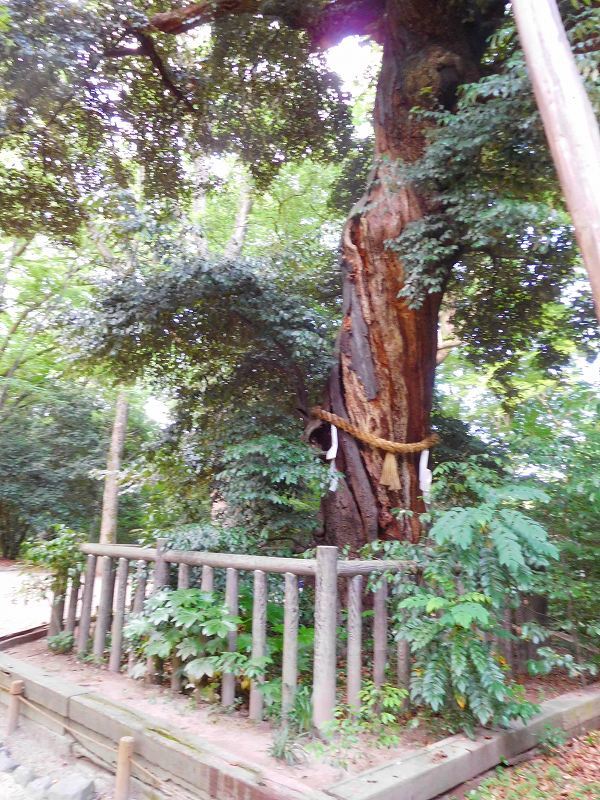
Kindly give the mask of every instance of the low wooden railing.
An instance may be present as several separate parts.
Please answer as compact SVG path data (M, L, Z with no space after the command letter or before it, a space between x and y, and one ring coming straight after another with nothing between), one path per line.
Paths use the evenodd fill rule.
M92 653L98 659L103 658L109 629L111 634L108 669L117 673L121 668L123 651L123 629L127 615L141 612L146 595L169 584L169 563L178 565L177 588L189 588L191 567L201 568L201 590L213 590L215 569L225 569L225 601L229 614L238 614L239 571L253 572L252 657L259 658L267 654L267 625L268 574L284 575L284 623L282 667L282 710L284 714L293 706L297 683L299 604L298 575L315 579L313 690L313 721L317 728L332 719L336 701L336 668L338 657L337 629L340 594L345 594L347 601L346 693L348 706L358 707L363 665L363 601L365 593L365 579L374 574L414 570L414 562L383 560L339 560L337 547L318 546L315 559L282 558L224 553L166 550L164 540L158 540L156 548L121 545L84 544L81 548L87 559L75 648L80 656L87 652L91 629L96 575L99 566L101 585L93 635ZM373 596L373 680L376 686L384 683L388 656L387 581L381 581ZM409 668L406 643L397 643L396 660L398 685L407 685ZM249 718L260 721L263 714L263 697L258 680L251 683ZM78 577L70 585L67 624L67 629L74 630L74 611L78 606L81 583ZM221 703L227 707L235 701L235 675L226 673L222 675ZM234 631L229 634L228 649L235 652L238 634ZM57 606L64 608L64 599L53 602L54 616ZM346 592L339 592L342 580L346 582ZM62 628L62 620L55 620L54 628ZM153 564L152 576L146 567ZM133 576L133 590L129 583Z

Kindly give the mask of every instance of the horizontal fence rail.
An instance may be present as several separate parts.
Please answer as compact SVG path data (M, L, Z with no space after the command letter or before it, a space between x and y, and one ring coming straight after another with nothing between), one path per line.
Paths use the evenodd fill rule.
M358 708L363 677L363 649L364 635L363 604L369 576L415 572L415 563L410 561L339 559L337 547L321 546L316 548L316 558L305 559L209 552L167 550L165 540L158 540L155 548L126 545L83 544L80 549L88 556L85 574L73 577L66 595L52 598L52 633L56 633L64 628L75 635L76 652L81 655L91 652L96 661L102 660L110 637L108 668L115 673L123 668L123 629L129 617L142 611L145 599L165 586L175 585L182 590L192 583L192 567L200 570L200 589L213 592L216 570L225 570L224 601L230 614L237 616L239 605L239 573L251 574L253 589L252 626L252 656L257 659L266 655L268 646L266 612L270 585L269 574L279 577L283 599L282 712L284 716L293 709L298 682L298 646L300 578L307 578L315 588L313 674L312 696L314 725L320 729L333 719L338 690L337 672L340 665L345 662L346 682L346 701L350 707ZM371 595L373 656L372 680L377 687L384 683L389 655L388 635L387 584L384 580ZM406 685L408 673L408 654L404 642L398 642L394 658L399 685ZM250 686L250 719L258 721L263 717L263 698L258 678ZM235 674L223 673L221 689L221 704L229 707L237 700ZM347 606L345 653L341 652L338 634L342 601ZM173 658L171 684L173 691L181 691L181 665ZM146 679L153 681L156 675L156 659L150 657L146 665ZM227 650L234 652L237 646L237 631L231 631L226 641ZM75 634L75 619L79 602L79 623ZM170 565L177 565L176 580L170 569ZM136 662L131 654L128 663L130 669ZM63 619L68 596L67 624Z

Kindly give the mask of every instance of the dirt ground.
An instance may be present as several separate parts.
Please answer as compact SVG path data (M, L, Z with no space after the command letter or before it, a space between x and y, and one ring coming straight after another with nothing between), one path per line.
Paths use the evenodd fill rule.
M101 668L79 662L74 656L49 655L44 639L10 648L4 652L38 667L48 674L88 687L109 699L133 706L138 710L176 727L179 731L200 737L227 754L227 760L234 765L238 760L260 767L275 781L294 788L310 786L315 788L329 785L347 776L413 752L428 741L426 731L419 729L407 731L398 747L388 749L363 747L353 748L346 770L328 763L310 752L306 754L306 761L296 766L288 766L269 755L273 730L269 722L253 723L241 713L219 713L217 706L208 703L198 706L189 699L181 695L174 696L168 688L150 686L122 675L112 674Z
M253 723L241 713L221 713L217 705L205 703L200 705L181 695L173 695L168 688L150 686L121 674L108 673L105 669L81 662L71 655L50 655L44 639L9 648L5 652L36 666L47 673L89 688L106 698L132 706L181 731L202 738L221 751L231 764L242 763L261 768L272 781L291 788L323 788L346 777L407 755L434 740L423 725L403 731L399 746L388 749L372 746L366 741L353 745L350 752L342 754L342 768L338 752L332 762L331 753L320 757L309 749L300 765L289 766L268 754L274 737L271 723ZM26 579L15 565L0 565L0 635L24 629L48 621L48 601L33 600L26 603L21 590ZM559 675L550 679L527 680L528 695L531 700L542 701L579 687L577 683Z

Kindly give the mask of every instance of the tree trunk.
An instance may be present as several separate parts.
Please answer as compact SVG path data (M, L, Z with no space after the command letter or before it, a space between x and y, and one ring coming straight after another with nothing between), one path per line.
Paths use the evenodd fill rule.
M253 205L253 197L251 187L247 178L243 177L241 184L240 197L232 234L225 248L223 257L227 260L234 260L240 257L242 252L246 236L250 215Z
M104 486L101 520L100 539L100 544L111 544L116 542L117 530L118 495L118 480L126 433L128 408L128 400L127 395L124 391L120 391L117 397L115 408L115 414L107 463L107 468Z
M458 84L477 78L478 72L457 7L428 0L396 0L387 3L382 70L379 78L374 116L376 147L376 163L367 191L350 215L342 236L343 316L336 363L331 373L323 406L368 432L399 442L416 442L428 434L437 350L437 321L442 294L429 295L419 310L410 309L398 295L404 284L403 264L387 243L433 208L436 199L424 196L398 178L398 165L417 160L425 149L426 122L410 114L411 108L423 104L424 96L451 109ZM420 533L419 513L425 510L418 486L419 454L398 457L401 489L394 492L379 483L384 455L340 431L336 466L344 475L336 492L329 492L324 502L322 539L327 543L350 546L353 551L378 538L418 540ZM326 445L326 428L321 428L316 437ZM401 509L412 513L395 515L392 509Z

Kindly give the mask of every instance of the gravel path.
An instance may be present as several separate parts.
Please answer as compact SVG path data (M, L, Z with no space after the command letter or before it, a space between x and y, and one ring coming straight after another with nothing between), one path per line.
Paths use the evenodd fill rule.
M10 774L0 773L0 797L3 800L29 800L28 796L23 789L12 778Z
M0 618L0 635L16 632L47 623L49 616L49 601L30 595L23 594L27 581L27 577L21 570L20 566L5 561L0 564L0 607L2 611Z

